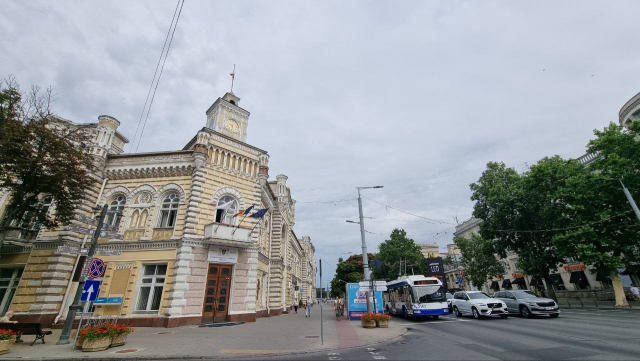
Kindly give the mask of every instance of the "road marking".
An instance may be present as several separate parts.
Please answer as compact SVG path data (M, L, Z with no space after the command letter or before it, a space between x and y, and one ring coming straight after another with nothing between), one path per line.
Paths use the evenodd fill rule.
M384 356L373 356L374 359L379 360L383 360L387 358Z
M329 360L341 360L341 358L337 357L329 357Z
M230 349L222 349L218 352L225 354L269 354L286 353L290 353L297 352L294 350L252 350Z
M331 356L336 356L340 354L338 353L329 353L326 355Z
M375 348L367 348L367 351L372 352L370 351L375 351Z

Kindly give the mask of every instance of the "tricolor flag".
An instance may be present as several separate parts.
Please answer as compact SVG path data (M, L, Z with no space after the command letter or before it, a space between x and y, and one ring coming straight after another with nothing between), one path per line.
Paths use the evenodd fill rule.
M233 217L237 217L239 215L243 214L245 210L243 209L241 209L238 213L234 214Z
M255 213L249 216L249 217L254 218L261 218L265 215L268 210L268 208L264 208L266 209L261 209L259 210Z
M249 207L244 211L243 215L247 215L254 207L253 205Z

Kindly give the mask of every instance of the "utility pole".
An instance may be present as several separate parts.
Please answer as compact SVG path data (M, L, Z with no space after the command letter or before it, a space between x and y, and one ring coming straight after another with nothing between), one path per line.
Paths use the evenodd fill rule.
M80 300L83 290L85 282L85 279L80 279L72 305L69 308L61 334L57 344L58 345L70 344L70 336L75 319L76 314L78 310L83 309ZM97 223L96 229L93 235L90 247L87 254L87 260L91 258L94 254L103 225L104 220L107 213L108 207L106 203L102 208ZM118 214L118 221L122 214ZM78 268L83 265L78 264Z
M623 188L623 190L627 199L631 206L638 220L640 221L640 211L628 189L625 186L622 181L623 180L618 179Z
M321 345L325 344L324 343L323 332L323 311L322 302L320 302L320 312L321 332ZM319 263L319 270L320 280L321 296L321 300L322 298L322 261L320 258Z
M370 281L370 271L368 261L368 256L366 243L365 236L365 230L364 226L363 217L362 202L360 192L361 189L374 189L383 188L383 186L376 186L372 187L357 187L358 193L359 219L361 235L362 246L362 250L364 273L364 281ZM372 307L369 296L371 292L367 291L366 293L367 305L367 313L372 313Z

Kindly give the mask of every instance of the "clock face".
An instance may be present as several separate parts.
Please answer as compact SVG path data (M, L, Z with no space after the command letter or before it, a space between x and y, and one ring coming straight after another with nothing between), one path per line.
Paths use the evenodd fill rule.
M225 122L224 126L225 128L226 129L233 132L237 132L239 130L239 126L237 122L236 121L231 119L227 119Z

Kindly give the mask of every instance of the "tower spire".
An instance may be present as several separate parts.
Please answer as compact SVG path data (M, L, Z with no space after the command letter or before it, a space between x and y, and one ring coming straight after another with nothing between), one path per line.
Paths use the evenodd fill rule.
M231 72L230 74L232 78L231 88L230 93L233 94L233 88L235 76L235 63L234 66L232 74Z

